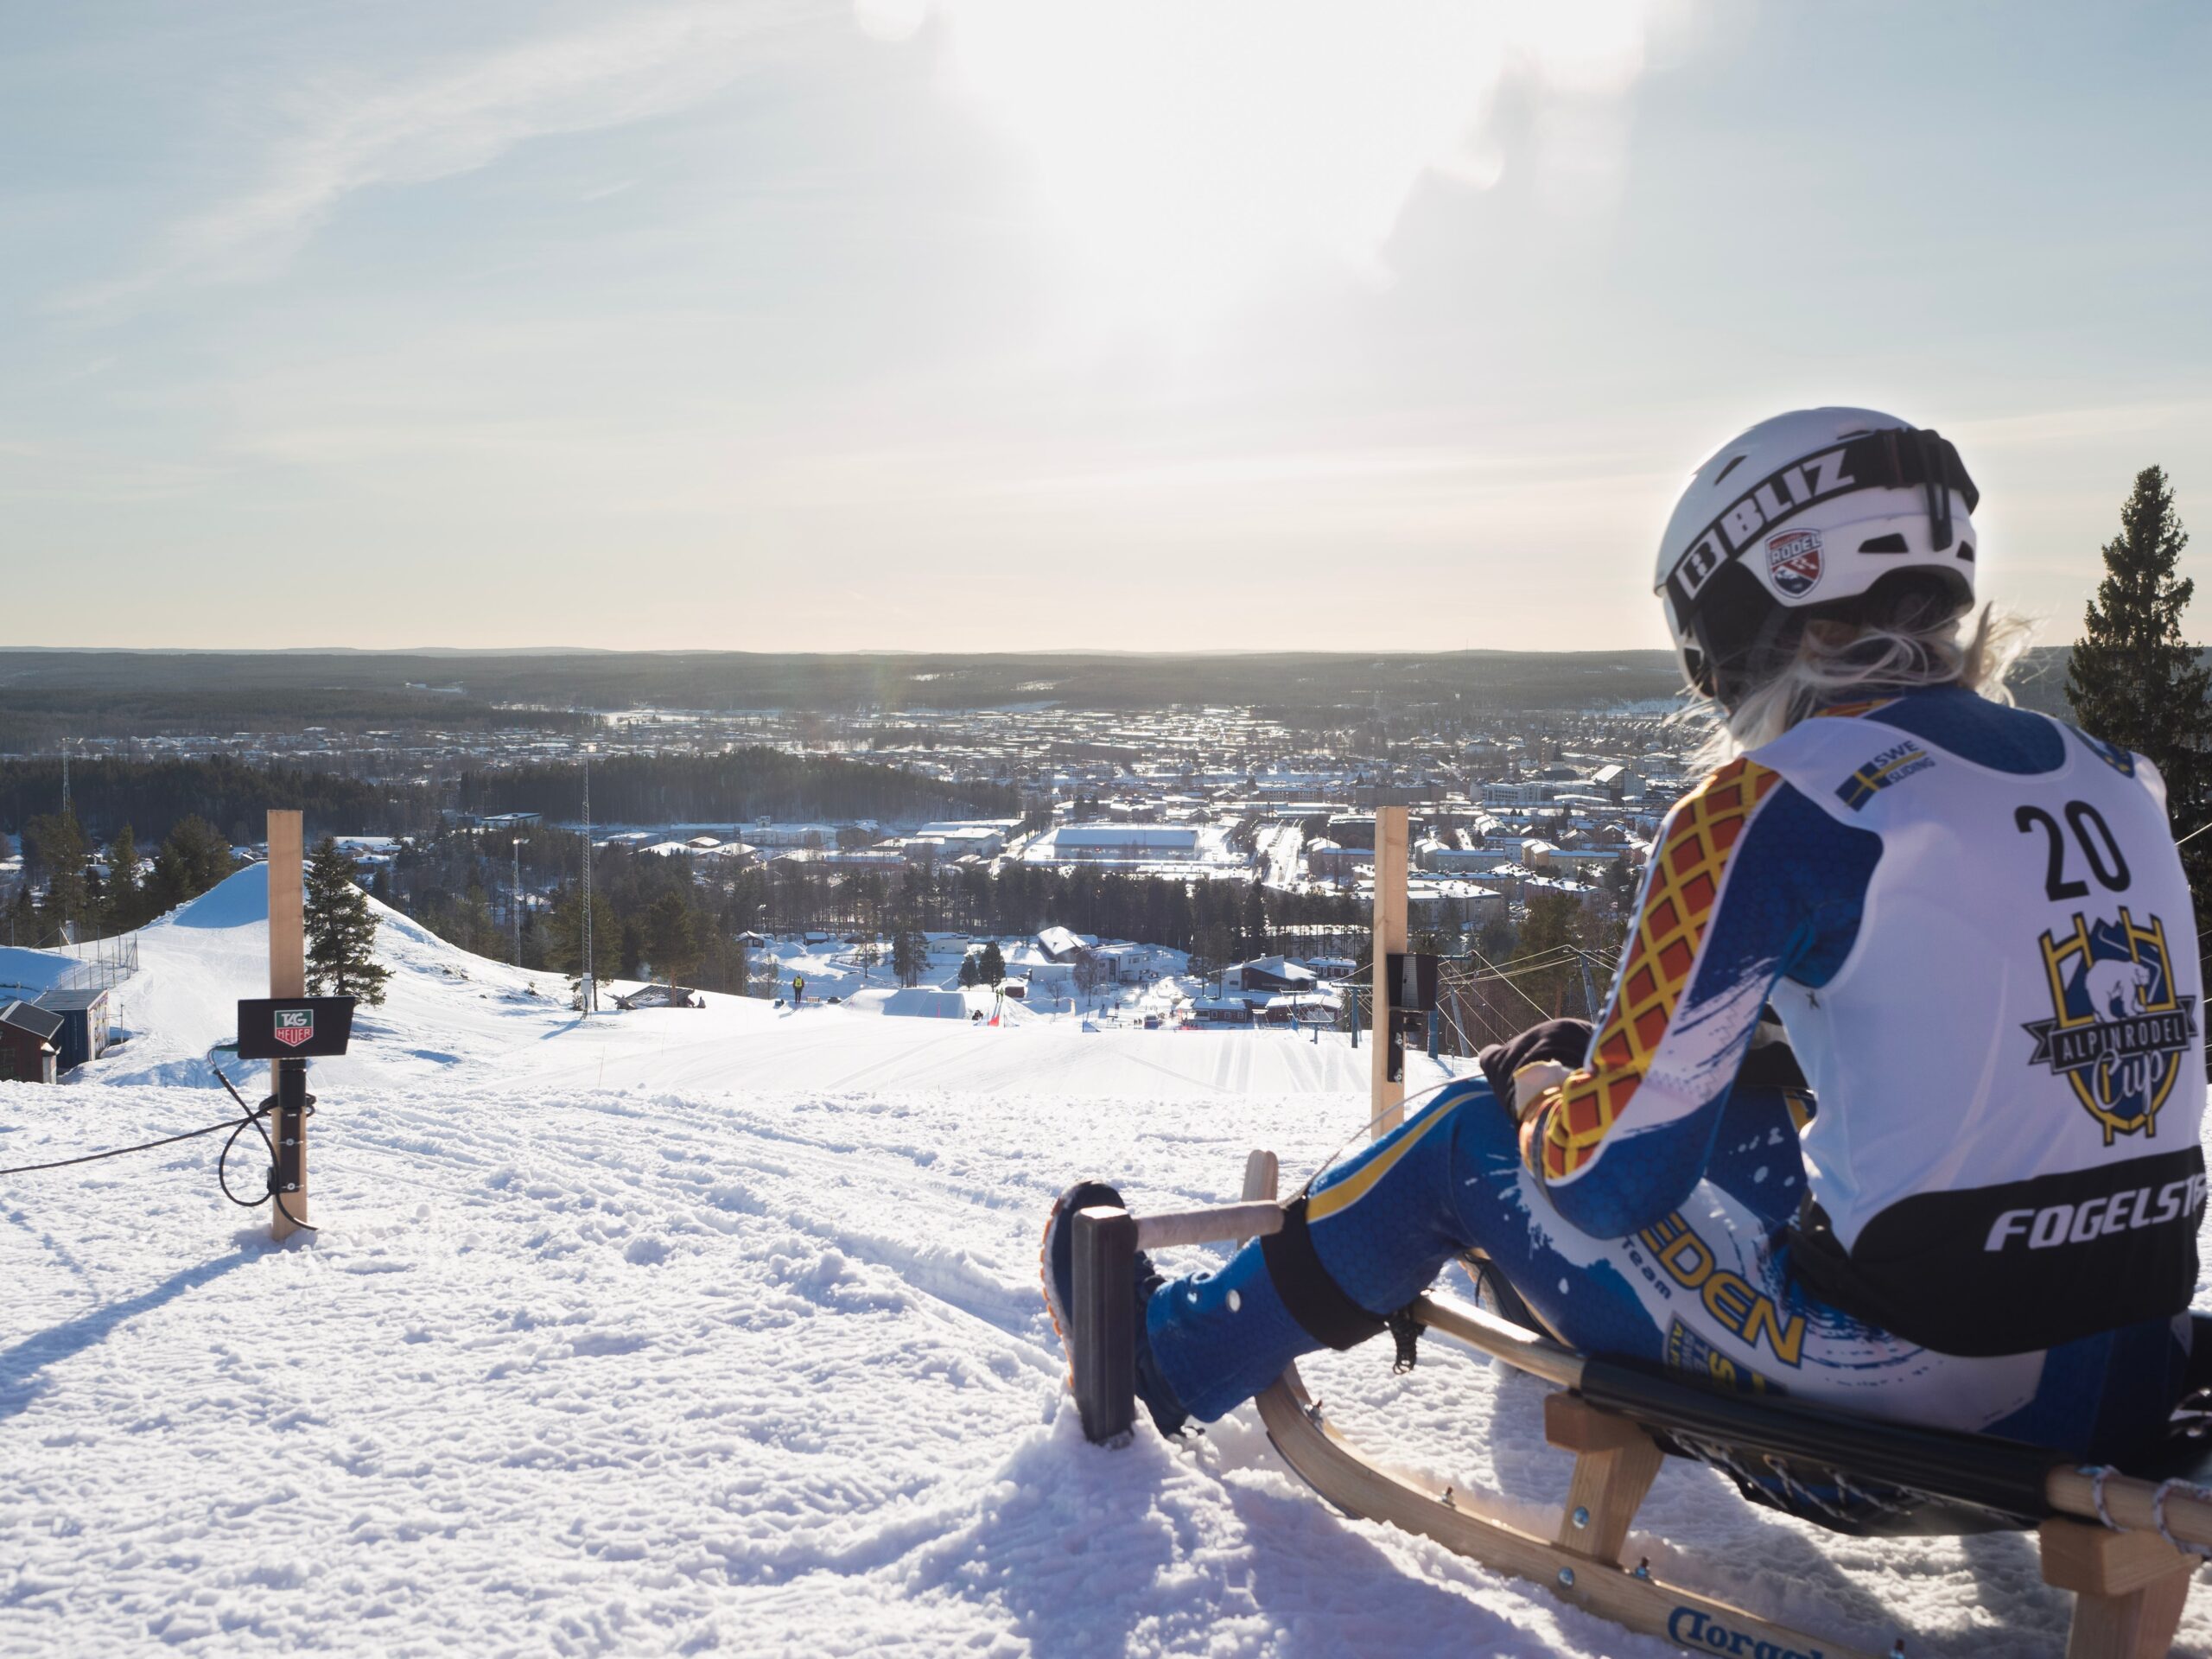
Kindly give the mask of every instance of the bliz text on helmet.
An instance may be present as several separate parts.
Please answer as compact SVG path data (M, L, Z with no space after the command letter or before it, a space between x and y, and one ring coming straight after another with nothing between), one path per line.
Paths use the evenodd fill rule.
M1847 448L1841 446L1784 467L1751 487L1715 519L1686 551L1671 577L1681 600L1692 600L1721 564L1734 557L1764 531L1775 527L1820 500L1859 487L1856 478L1845 471Z
M2037 1209L2017 1209L2004 1211L1992 1225L1984 1246L1986 1252L1999 1252L2024 1243L2030 1249L2044 1249L2064 1244L2084 1244L2103 1236L2186 1219L2193 1220L2206 1202L2207 1176L2200 1173L2154 1189L2147 1185L2114 1194L2088 1198L2076 1204L2061 1203Z

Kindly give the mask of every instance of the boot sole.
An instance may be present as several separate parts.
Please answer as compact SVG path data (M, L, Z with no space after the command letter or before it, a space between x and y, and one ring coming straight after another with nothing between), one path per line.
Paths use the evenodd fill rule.
M1041 1236L1039 1257L1040 1283L1048 1313L1068 1361L1067 1382L1070 1388L1074 1388L1073 1358L1071 1333L1073 1324L1071 1309L1062 1306L1056 1287L1052 1259L1053 1241L1062 1218L1080 1193L1086 1205L1103 1194L1120 1203L1119 1192L1103 1183L1086 1180L1073 1184L1057 1197Z

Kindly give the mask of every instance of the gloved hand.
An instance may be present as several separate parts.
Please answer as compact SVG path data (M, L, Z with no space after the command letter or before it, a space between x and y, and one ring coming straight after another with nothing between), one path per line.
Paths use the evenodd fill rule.
M1548 1092L1555 1089L1571 1075L1574 1068L1556 1060L1535 1060L1520 1067L1513 1073L1511 1106L1516 1123L1525 1123Z
M1592 1028L1587 1020L1558 1020L1531 1027L1505 1043L1490 1046L1478 1052L1478 1062L1498 1100L1514 1112L1516 1121L1522 1120L1541 1094L1584 1063L1589 1052ZM1524 1096L1520 1073L1530 1071L1530 1085ZM1540 1065L1552 1068L1540 1073L1532 1069Z

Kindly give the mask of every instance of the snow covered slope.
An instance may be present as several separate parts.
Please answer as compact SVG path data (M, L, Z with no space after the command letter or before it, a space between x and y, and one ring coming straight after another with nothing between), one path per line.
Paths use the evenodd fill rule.
M385 1006L359 1013L353 1052L315 1067L316 1089L336 1096L436 1081L452 1086L488 1072L511 1090L614 1081L659 1088L842 1090L884 1084L976 1091L1033 1090L1042 1101L1150 1094L1355 1091L1365 1089L1370 1056L1343 1043L1272 1033L1255 1039L1217 1033L1082 1032L1079 1021L1041 1020L1011 1004L1001 1028L882 1018L879 1004L779 1009L766 1001L708 995L704 1009L647 1009L580 1022L569 1009L564 981L460 952L403 915L370 899L380 920L378 956L396 970ZM266 994L266 871L253 865L140 934L141 971L118 993L121 1020L132 1039L79 1080L218 1086L207 1062L213 1046L234 1037L236 1000ZM1414 1087L1444 1075L1415 1058Z
M1035 1288L1036 1235L1051 1194L1075 1173L1117 1175L1140 1205L1184 1205L1232 1196L1247 1148L1268 1144L1300 1174L1362 1128L1367 1052L1285 1033L1084 1033L1073 1024L1003 1029L727 1001L579 1022L558 1006L557 982L464 956L387 914L393 993L351 1057L318 1066L311 1182L321 1235L282 1249L214 1190L214 1141L0 1183L0 1274L10 1289L0 1344L0 1653L791 1654L1627 1655L1669 1653L1402 1535L1335 1516L1281 1470L1248 1410L1186 1445L1084 1446ZM2053 1654L2062 1611L2023 1539L1849 1541L1742 1506L1717 1476L1675 1463L1660 1477L1638 1545L1678 1578L1882 1650L1902 1631L1913 1655ZM0 1165L29 1162L215 1121L205 1056L266 975L259 873L249 871L145 935L124 1014L131 1041L66 1087L0 1084ZM1386 1343L1310 1365L1335 1419L1404 1459L1535 1513L1564 1491L1567 1460L1541 1444L1540 1389L1440 1349L1395 1379ZM2202 1651L2212 1620L2200 1606L2184 1637Z

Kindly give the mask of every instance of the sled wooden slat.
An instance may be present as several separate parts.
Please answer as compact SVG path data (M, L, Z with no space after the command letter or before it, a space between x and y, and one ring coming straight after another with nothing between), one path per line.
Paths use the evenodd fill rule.
M1448 1296L1431 1295L1415 1300L1414 1316L1427 1328L1565 1389L1575 1389L1581 1381L1583 1358L1572 1351ZM2119 1531L2157 1534L2156 1482L2115 1473L2104 1478L2104 1509ZM2100 1522L2094 1472L2063 1465L2054 1466L2046 1480L2045 1498L2052 1509L2063 1515ZM2212 1503L2178 1489L2169 1493L2163 1508L2166 1529L2176 1541L2212 1549Z
M1410 1306L1414 1316L1425 1328L1452 1338L1560 1388L1573 1389L1581 1383L1583 1357L1564 1346L1447 1295L1433 1294L1417 1299Z
M1447 1491L1431 1497L1369 1463L1320 1419L1293 1364L1255 1402L1271 1440L1294 1471L1327 1500L1352 1516L1389 1522L1500 1571L1541 1583L1565 1599L1633 1630L1666 1637L1694 1652L1741 1651L1764 1640L1779 1652L1821 1653L1825 1659L1872 1659L1876 1656L1823 1642L1748 1615L1722 1602L1674 1590L1656 1580L1537 1538L1453 1504ZM1449 1300L1425 1299L1415 1308L1433 1330L1457 1325L1485 1352L1495 1341L1521 1359L1555 1370L1569 1351ZM1657 1449L1630 1424L1588 1409L1562 1414L1560 1433L1587 1441L1600 1455L1636 1455L1626 1448L1641 1440L1656 1465ZM1592 1511L1590 1530L1624 1533L1649 1478L1630 1465L1611 1494L1620 1508ZM1275 1155L1261 1150L1248 1158L1243 1192L1246 1201L1275 1197ZM1562 1513L1561 1531L1572 1530L1577 1496Z
M1665 1457L1649 1434L1630 1421L1597 1409L1572 1394L1559 1391L1545 1400L1546 1437L1552 1445L1578 1454L1555 1544L1610 1567L1619 1565L1627 1532Z
M1275 1200L1278 1192L1279 1160L1274 1152L1258 1148L1248 1155L1242 1198L1248 1203Z
M2151 1533L2119 1531L2063 1517L2044 1522L2040 1529L2043 1576L2051 1585L2075 1592L2077 1597L2067 1650L2068 1659L2157 1659L2169 1650L2183 1608L2196 1561Z
M1137 1248L1150 1250L1217 1242L1237 1242L1280 1231L1284 1219L1281 1207L1272 1202L1258 1202L1143 1217L1138 1220Z
M2127 1476L2113 1475L2106 1478L2103 1494L2105 1510L2119 1530L2157 1533L2156 1483ZM2096 1504L2096 1479L2093 1471L2063 1466L2050 1472L2045 1495L2054 1510L2085 1520L2101 1521ZM2169 1494L2163 1508L2166 1530L2178 1541L2212 1548L2212 1504L2177 1490Z
M1563 1551L1558 1546L1427 1492L1373 1465L1311 1414L1311 1402L1293 1366L1256 1401L1271 1439L1294 1470L1329 1501L1356 1516L1379 1521L1427 1538L1490 1567L1544 1585L1563 1599L1631 1630L1663 1637L1697 1653L1750 1652L1764 1642L1770 1651L1823 1654L1828 1659L1876 1659L1876 1656L1770 1623L1726 1603Z

